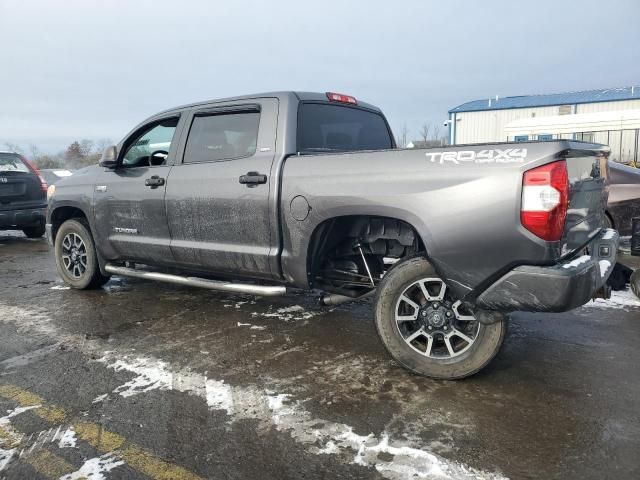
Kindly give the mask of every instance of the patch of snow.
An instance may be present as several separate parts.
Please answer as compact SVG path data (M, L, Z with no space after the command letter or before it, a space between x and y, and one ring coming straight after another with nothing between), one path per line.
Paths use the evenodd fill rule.
M42 406L40 405L33 405L35 406L18 407L12 410L8 410L6 416L0 418L0 426L10 425L10 418L14 417L27 411L39 408Z
M235 304L231 303L223 304L224 309L225 308L231 308L240 309L243 305L248 304L254 304L257 302L253 301L237 301Z
M246 326L251 327L248 329L255 330L265 330L266 328L266 326L253 325L251 323L247 323L237 322L237 326L240 327Z
M2 472L10 463L17 452L16 449L4 449L0 447L0 472Z
M204 378L205 392L205 396L208 407L215 410L223 410L230 414L233 412L233 394L230 386L222 381L213 380Z
M122 385L112 391L124 397L129 397L141 393L157 389L166 390L170 389L173 378L171 373L166 370L164 362L159 361L149 362L145 359L137 359L129 360L127 356L108 365L108 367L116 371L126 371L136 373L136 377ZM105 357L97 360L100 362L106 363Z
M563 268L567 269L572 268L574 268L584 263L588 262L591 258L592 257L588 255L584 255L582 256L577 258L570 262L563 265Z
M599 263L601 278L604 278L607 272L611 266L611 262L607 260L600 260Z
M108 394L104 394L97 396L92 402L92 404L94 404L102 402L108 397Z
M58 444L59 448L76 448L76 441L77 441L74 429L70 427L62 433L62 436Z
M50 288L52 290L68 290L72 287L64 285L63 285L56 285Z
M351 463L374 468L385 477L392 480L411 478L433 478L438 477L452 479L498 480L504 478L498 474L483 472L443 458L406 440L394 441L384 432L379 436L372 434L366 436L355 434L352 427L344 424L316 418L305 409L302 401L291 401L289 394L273 392L253 386L232 386L221 380L215 380L191 371L173 371L167 363L151 358L115 358L108 355L99 360L117 371L128 371L139 376L114 390L123 395L136 395L153 389L174 390L198 396L205 399L210 409L223 411L231 417L230 421L249 419L257 420L264 429L275 428L279 431L287 433L297 442L314 454L353 455ZM380 453L386 453L387 460L379 458Z
M604 235L602 236L602 240L608 240L613 238L616 232L614 229L606 229Z
M601 299L596 299L584 305L583 308L608 308L615 309L640 308L640 300L628 289L624 291L613 291L609 300Z
M283 314L287 313L300 312L304 311L303 307L299 305L293 305L293 306L281 308L277 310L277 313Z
M306 311L301 305L292 305L294 306L279 308L275 312L261 313L253 312L251 316L260 316L266 318L277 318L284 321L294 321L307 320L319 314L316 312L312 312Z
M36 406L20 407L7 411L7 415L0 417L0 428L2 428L3 432L7 434L10 439L10 446L14 446L21 442L22 436L13 431L10 426L10 419L20 414L33 409L40 408L40 405L34 405ZM9 448L5 449L0 446L0 472L4 470L11 462L18 451L14 448ZM2 440L0 440L0 445L4 444Z
M101 456L86 461L79 470L60 477L60 480L78 480L82 479L101 480L105 480L106 478L105 474L124 463L117 455L111 452Z

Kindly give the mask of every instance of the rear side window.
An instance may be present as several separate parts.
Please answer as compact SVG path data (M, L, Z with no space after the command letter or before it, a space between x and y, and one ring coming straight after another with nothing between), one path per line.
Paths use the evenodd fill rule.
M229 113L210 115L201 115L194 117L189 133L185 150L184 163L191 163L227 160L252 156L256 151L260 114L257 110L249 112Z
M28 167L21 159L18 155L12 154L0 153L0 172L15 172L30 173L30 169Z
M299 108L298 117L298 129L297 140L299 152L323 152L369 150L391 149L393 145L390 132L382 115L372 111L351 107L330 104L312 103L302 103Z

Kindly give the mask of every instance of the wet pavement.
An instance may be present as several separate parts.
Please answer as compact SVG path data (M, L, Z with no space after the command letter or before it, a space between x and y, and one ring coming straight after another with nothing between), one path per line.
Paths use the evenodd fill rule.
M390 359L375 334L370 303L365 302L330 308L317 306L315 296L299 293L273 299L226 294L150 282L114 278L99 291L70 291L60 280L45 240L29 240L14 232L0 234L0 479L106 478L217 479L521 478L640 479L640 347L640 301L626 292L566 314L513 314L504 348L488 369L469 379L456 382L434 381L409 374Z

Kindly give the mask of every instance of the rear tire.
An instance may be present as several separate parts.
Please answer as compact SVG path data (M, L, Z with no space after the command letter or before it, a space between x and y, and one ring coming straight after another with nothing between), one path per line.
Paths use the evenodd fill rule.
M65 221L57 231L55 242L55 257L58 272L66 284L77 289L93 289L102 287L110 278L101 274L94 242L87 222L83 219L78 218Z
M381 339L391 356L406 368L420 375L438 379L460 379L474 374L486 366L497 354L503 342L506 331L506 319L488 325L478 322L470 311L464 311L465 307L455 298L426 259L421 256L405 260L393 267L383 278L378 289L375 306L375 324ZM412 294L408 302L403 299Z
M38 238L42 237L45 233L45 228L43 224L32 227L26 227L22 229L23 233L29 238Z

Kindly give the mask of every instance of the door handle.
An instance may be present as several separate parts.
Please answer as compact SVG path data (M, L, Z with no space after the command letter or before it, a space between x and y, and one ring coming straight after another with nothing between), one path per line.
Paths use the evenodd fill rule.
M155 175L150 178L146 179L145 180L145 186L152 188L150 189L154 189L165 184L165 179L160 177L156 175Z
M254 171L251 171L246 174L239 177L239 183L247 185L250 188L256 187L259 184L267 184L267 176Z

